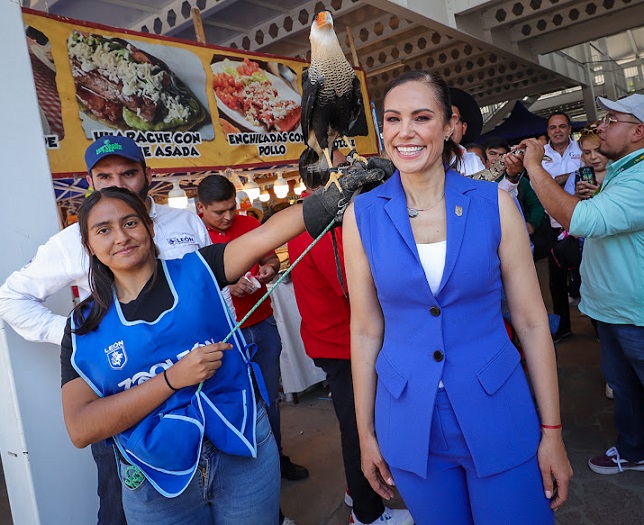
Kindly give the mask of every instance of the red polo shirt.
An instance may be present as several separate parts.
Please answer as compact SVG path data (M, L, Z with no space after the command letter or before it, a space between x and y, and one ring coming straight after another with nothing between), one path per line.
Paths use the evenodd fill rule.
M331 232L328 232L294 268L291 273L297 303L302 318L301 335L307 354L312 358L350 359L350 317L349 300L345 296L337 274ZM288 243L288 250L291 263L295 261L314 239L305 231ZM346 279L342 249L341 229L337 227L334 231L337 238L343 278L346 287Z
M237 238L250 231L260 226L260 222L251 217L243 215L236 215L231 227L225 232L221 232L217 230L207 227L211 239L214 244L225 243ZM252 294L246 294L240 298L231 294L238 320L243 318L267 291L266 285L260 282L261 288ZM270 298L267 298L240 327L245 328L251 326L264 320L273 313ZM251 274L256 275L259 268L259 264L255 264L250 270Z

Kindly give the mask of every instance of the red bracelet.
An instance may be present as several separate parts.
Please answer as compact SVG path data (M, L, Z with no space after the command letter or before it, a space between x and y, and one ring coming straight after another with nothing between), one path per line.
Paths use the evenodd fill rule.
M541 428L546 429L560 429L562 428L562 424L554 425L543 425L542 423Z

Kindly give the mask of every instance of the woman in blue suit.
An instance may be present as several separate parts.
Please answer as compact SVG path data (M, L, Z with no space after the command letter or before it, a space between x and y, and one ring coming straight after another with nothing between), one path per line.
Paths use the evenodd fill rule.
M347 276L352 304L351 337L352 364L363 469L374 489L387 499L393 496L392 486L396 483L417 524L554 524L554 510L565 502L572 470L562 442L555 355L524 223L513 200L495 184L468 179L447 168L447 160L458 151L450 137L456 123L445 82L431 73L415 71L398 76L385 93L383 132L385 149L398 170L385 184L357 198L345 215L344 236ZM508 339L501 314L501 295L504 290L526 357L539 410L537 414L518 353Z

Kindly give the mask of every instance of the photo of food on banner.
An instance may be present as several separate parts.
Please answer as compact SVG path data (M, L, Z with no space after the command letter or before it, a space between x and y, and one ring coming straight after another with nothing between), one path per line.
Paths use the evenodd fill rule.
M212 88L214 92L219 112L219 122L226 135L248 132L262 133L285 132L299 132L299 140L286 140L281 142L301 142L301 132L300 123L301 107L300 82L299 75L289 66L279 62L259 60L239 57L238 59L215 54L211 62L211 68L213 75Z
M146 156L156 157L199 156L198 146L203 141L212 141L215 135L208 108L206 89L206 73L199 58L188 50L172 45L153 44L142 40L130 40L73 30L67 40L67 47L83 129L88 139L95 140L106 134L123 134L129 136L145 149Z
M56 84L56 69L51 50L50 40L45 34L31 26L27 26L25 30L27 39L30 60L32 67L43 129L47 148L58 148L60 140L64 139L64 129L62 115L61 103Z

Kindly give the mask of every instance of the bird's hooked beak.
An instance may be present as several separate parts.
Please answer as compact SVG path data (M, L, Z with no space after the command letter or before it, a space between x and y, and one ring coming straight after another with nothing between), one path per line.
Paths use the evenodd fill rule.
M333 27L333 19L331 13L327 11L322 11L317 14L315 20L316 25L320 29L328 25Z

